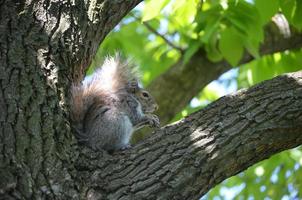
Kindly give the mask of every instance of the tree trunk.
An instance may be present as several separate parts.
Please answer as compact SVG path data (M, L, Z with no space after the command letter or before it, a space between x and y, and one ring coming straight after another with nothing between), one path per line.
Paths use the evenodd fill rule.
M76 142L69 128L68 105L68 91L71 80L78 81L83 78L83 74L100 43L108 33L140 0L124 1L101 0L97 1L66 1L43 0L39 1L0 1L0 86L1 90L0 97L1 110L0 121L1 125L0 158L0 199L29 199L48 198L69 199L78 197L78 189L74 181L75 171L73 163L77 157Z
M115 0L83 1L60 1L43 0L39 1L0 1L0 8L0 113L1 132L0 137L0 199L197 199L212 187L228 177L275 153L302 144L302 92L301 73L284 76L266 82L250 89L221 99L202 110L173 125L167 126L159 130L151 137L129 150L115 153L111 155L103 151L95 152L82 146L78 146L70 130L69 122L68 93L71 82L81 80L86 69L99 44L109 32L140 0L127 1Z

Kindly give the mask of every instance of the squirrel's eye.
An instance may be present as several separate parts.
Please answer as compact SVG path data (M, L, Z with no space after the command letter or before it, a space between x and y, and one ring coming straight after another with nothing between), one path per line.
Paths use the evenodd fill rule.
M145 98L149 97L149 94L147 92L142 92L143 97L147 97Z

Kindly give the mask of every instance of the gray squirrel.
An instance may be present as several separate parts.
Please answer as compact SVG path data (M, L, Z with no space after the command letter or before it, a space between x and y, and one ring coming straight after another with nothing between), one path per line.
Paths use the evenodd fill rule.
M106 58L102 67L96 70L90 79L84 80L82 84L73 84L71 90L71 116L72 124L75 129L77 139L88 146L95 150L102 149L113 151L123 149L130 147L129 143L133 132L145 126L155 127L159 127L160 123L158 117L152 113L159 108L153 97L145 90L139 87L137 75L133 67L130 66L128 62L122 62L119 56Z

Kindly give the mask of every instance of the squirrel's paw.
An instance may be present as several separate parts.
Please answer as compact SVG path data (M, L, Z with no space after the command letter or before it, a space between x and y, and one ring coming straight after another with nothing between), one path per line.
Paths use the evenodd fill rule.
M125 146L121 147L121 149L119 150L123 151L128 149L132 147L131 146L130 144L126 144Z
M159 128L160 126L160 122L158 116L157 116L153 114L149 114L148 117L149 121L149 125L152 127L154 127Z

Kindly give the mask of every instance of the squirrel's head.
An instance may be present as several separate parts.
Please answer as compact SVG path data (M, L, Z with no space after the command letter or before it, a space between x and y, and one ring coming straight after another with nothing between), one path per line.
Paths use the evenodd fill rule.
M134 94L135 96L141 104L142 106L142 111L145 113L152 113L158 109L158 105L155 101L151 94L147 91L140 87L139 86L137 80L132 80L134 81L129 82L128 87L128 92Z
M153 97L151 96L149 92L141 88L140 89L136 94L136 95L138 99L142 105L142 109L144 113L152 113L158 109L158 105L155 101Z

